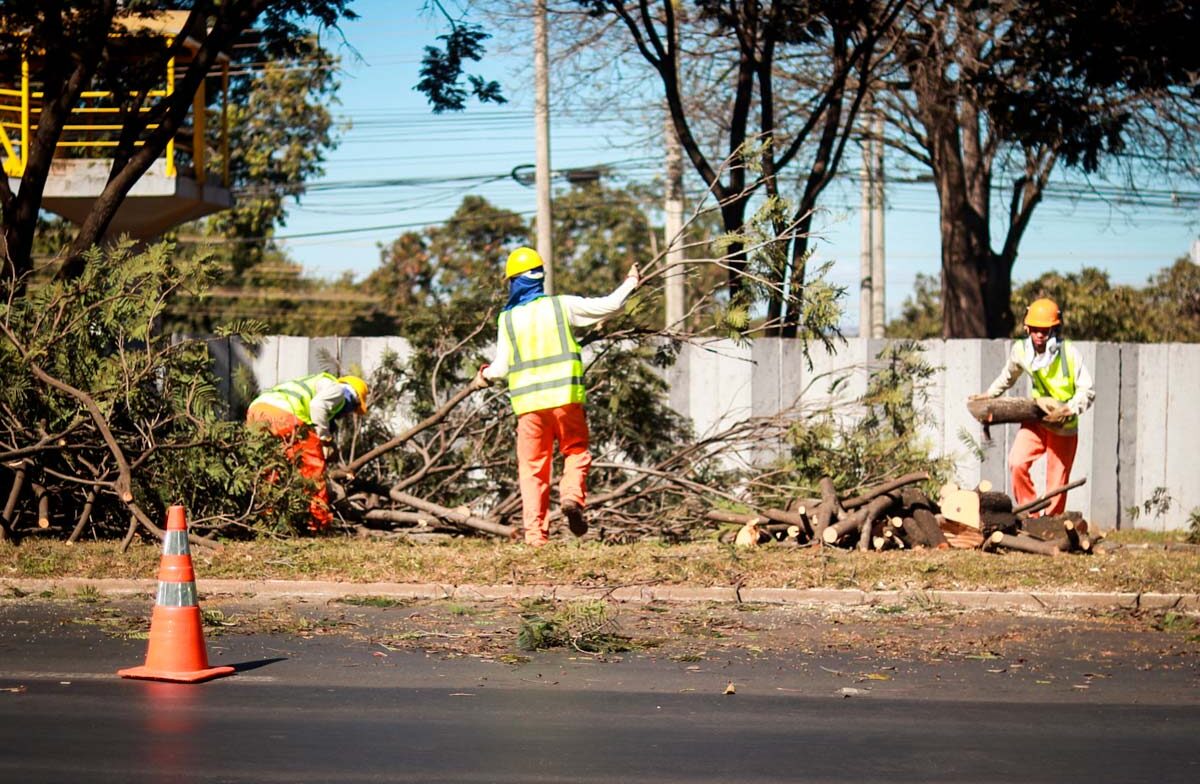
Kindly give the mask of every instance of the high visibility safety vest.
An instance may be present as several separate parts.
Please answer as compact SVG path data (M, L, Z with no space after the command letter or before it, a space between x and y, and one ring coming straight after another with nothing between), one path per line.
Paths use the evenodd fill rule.
M1036 395L1050 397L1061 402L1068 402L1074 397L1076 388L1074 370L1070 364L1071 343L1063 340L1056 356L1048 367L1035 371L1031 369L1032 356L1028 355L1026 340L1021 342L1021 358L1026 370L1029 374ZM1078 416L1072 416L1057 426L1063 430L1076 431L1079 423Z
M326 379L336 383L337 379L333 374L325 372L313 374L279 384L259 395L252 403L266 403L282 410L289 411L306 424L313 425L310 409L311 402L317 392L317 383L319 379ZM332 413L336 415L345 405L344 395L342 400L335 406Z
M581 348L574 338L567 320L564 306L557 296L545 296L500 313L498 339L510 362L507 378L508 392L516 415L585 401Z

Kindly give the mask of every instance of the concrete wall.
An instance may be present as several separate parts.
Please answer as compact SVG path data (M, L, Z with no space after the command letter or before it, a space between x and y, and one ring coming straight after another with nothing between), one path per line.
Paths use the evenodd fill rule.
M1190 511L1200 508L1200 474L1191 451L1200 440L1200 406L1188 404L1200 388L1200 344L1120 344L1076 342L1096 384L1095 404L1081 419L1079 448L1071 476L1088 478L1086 486L1070 493L1069 505L1100 525L1162 529L1187 528ZM811 369L797 341L761 338L748 347L721 340L682 347L677 365L667 372L672 407L691 418L699 434L715 433L748 416L769 416L792 405L838 404L852 417L854 401L865 391L868 374L887 341L858 338L827 352L822 346L810 346ZM1012 493L1005 461L1017 426L995 426L981 463L961 441L964 435L981 442L981 428L966 411L965 397L986 388L1003 367L1010 342L1001 340L924 341L925 360L938 369L927 385L928 440L938 453L954 457L959 484L972 485L984 478ZM239 366L248 367L262 389L283 380L317 370L371 374L390 350L404 359L410 350L401 338L319 338L273 337L253 349L234 339L213 341L214 364L228 396L229 379ZM1127 511L1150 500L1161 486L1172 501L1166 513L1142 512L1134 519ZM1028 379L1021 379L1009 394L1029 395ZM1045 477L1035 468L1035 479L1040 485Z

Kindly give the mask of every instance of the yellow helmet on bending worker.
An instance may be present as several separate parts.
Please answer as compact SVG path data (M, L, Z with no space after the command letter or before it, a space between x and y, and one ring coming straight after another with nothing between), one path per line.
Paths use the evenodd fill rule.
M310 530L322 530L333 522L325 479L327 449L332 453L332 427L334 420L351 413L366 414L369 393L368 386L362 378L351 375L336 377L331 373L323 372L285 381L261 393L251 404L247 413L247 425L267 430L284 442L287 457L298 462L300 475L314 482L310 504Z

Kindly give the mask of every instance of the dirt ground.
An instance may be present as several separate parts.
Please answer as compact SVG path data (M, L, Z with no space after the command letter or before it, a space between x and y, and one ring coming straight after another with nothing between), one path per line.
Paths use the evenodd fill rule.
M970 680L1022 699L1100 690L1113 679L1144 681L1146 691L1200 703L1200 622L1177 613L1038 614L954 610L916 605L849 609L742 604L649 604L516 602L400 601L383 597L352 597L329 601L273 601L215 594L204 599L205 636L217 650L242 638L271 637L298 649L307 644L334 644L371 664L393 656L423 655L434 660L467 660L515 669L529 663L585 661L599 665L633 662L667 667L677 676L740 666L775 666L781 691L797 677L814 676L850 694L877 689L920 692ZM66 600L28 596L0 599L0 631L25 617L85 634L125 640L146 639L149 609L144 601L98 597ZM539 629L554 631L539 640L530 633Z

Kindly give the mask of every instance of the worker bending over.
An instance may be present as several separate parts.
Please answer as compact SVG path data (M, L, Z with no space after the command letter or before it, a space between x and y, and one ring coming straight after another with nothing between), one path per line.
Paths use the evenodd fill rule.
M326 483L326 460L333 451L333 428L335 420L349 413L365 414L367 410L368 386L362 379L356 376L335 377L332 373L317 373L281 383L262 393L251 403L247 415L247 424L267 430L287 444L286 454L289 460L295 460L299 454L299 471L302 476L317 483L310 500L310 530L316 531L326 529L333 520Z
M543 261L535 250L522 246L508 256L505 273L509 289L509 299L499 315L495 359L480 368L472 384L482 389L495 379L507 378L508 391L517 421L517 453L525 542L533 547L547 544L549 533L548 517L552 460L555 440L564 456L564 470L559 486L561 509L574 536L583 536L588 528L585 520L586 480L591 462L588 429L584 411L585 391L581 353L571 328L591 325L622 310L626 300L639 283L638 265L632 265L623 283L606 297L549 296L545 295Z
M1044 454L1046 458L1046 491L1067 485L1077 448L1079 416L1091 406L1094 398L1093 382L1078 350L1060 335L1062 323L1059 308L1053 300L1042 297L1029 305L1023 322L1028 338L1014 342L1005 368L983 395L972 395L973 400L998 397L1011 387L1024 372L1029 375L1037 404L1045 415L1041 420L1022 423L1010 451L1009 462L1013 492L1018 506L1038 498L1030 474L1030 467ZM1067 493L1062 493L1055 498L1045 514L1060 514L1065 510Z

